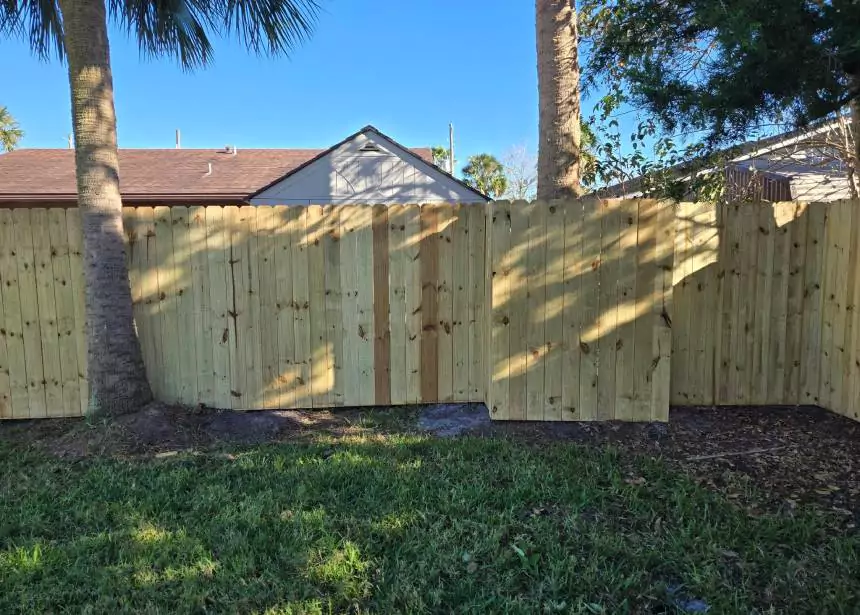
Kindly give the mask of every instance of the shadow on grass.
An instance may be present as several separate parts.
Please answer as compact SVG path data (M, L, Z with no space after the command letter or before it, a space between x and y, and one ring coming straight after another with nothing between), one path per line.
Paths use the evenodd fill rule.
M759 610L843 612L857 606L854 583L860 571L857 537L826 537L817 516L752 518L651 459L632 469L616 452L559 444L535 448L501 440L435 440L401 434L388 437L318 437L313 440L266 446L230 454L216 453L131 462L91 459L72 464L0 447L0 611L184 612L207 611L294 613L341 612L584 612L671 612L678 587L723 613Z

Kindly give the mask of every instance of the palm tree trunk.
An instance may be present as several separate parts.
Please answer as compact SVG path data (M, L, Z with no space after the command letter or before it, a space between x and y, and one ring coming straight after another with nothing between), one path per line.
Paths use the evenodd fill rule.
M88 374L90 386L89 414L117 415L138 410L151 401L152 397L133 320L132 302L125 253L119 180L116 126L105 7L104 0L59 0L64 26L64 43L68 64L71 93L78 195L83 234L88 354Z
M581 139L577 17L573 0L536 0L536 21L539 99L539 136L537 197L541 199L566 198L577 196L581 193L580 180L580 153Z

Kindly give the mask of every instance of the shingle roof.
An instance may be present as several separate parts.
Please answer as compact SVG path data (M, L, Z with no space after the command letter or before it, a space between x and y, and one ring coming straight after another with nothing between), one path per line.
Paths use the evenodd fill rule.
M182 149L119 149L121 191L124 201L229 201L243 201L250 195L325 151L321 149L239 149L235 155L222 150ZM76 200L74 151L66 149L21 149L0 156L0 202L51 202ZM432 155L428 147L411 150L425 160L432 163ZM211 162L212 172L208 173Z

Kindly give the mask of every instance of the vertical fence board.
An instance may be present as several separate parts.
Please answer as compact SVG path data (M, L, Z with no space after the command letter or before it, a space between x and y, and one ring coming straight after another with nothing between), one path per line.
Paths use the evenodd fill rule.
M68 234L66 223L66 209L53 208L48 210L49 237L50 241L54 298L56 309L57 325L59 340L59 357L61 373L62 401L63 416L81 416L79 372L77 358L77 332L74 309L75 299L71 281L71 272L69 256ZM140 274L139 238L134 270Z
M786 372L784 380L784 400L790 404L802 404L800 395L801 365L803 360L801 343L802 339L804 290L804 272L806 264L806 234L808 218L804 207L795 204L793 221L789 224L790 238L790 250L788 280L787 314L786 329L787 333L786 346Z
M616 282L617 294L617 323L615 335L616 360L615 371L616 384L615 397L615 419L629 421L634 419L635 379L635 351L637 247L639 226L638 202L634 200L626 200L619 203L619 254L618 277Z
M676 204L676 231L674 253L673 301L676 308L676 319L673 323L673 354L678 360L672 362L672 403L677 404L690 404L690 373L693 369L691 357L694 353L691 343L690 316L694 306L693 295L692 266L694 222L693 223L695 203L684 202Z
M395 405L408 404L407 382L408 382L406 357L408 350L406 320L406 282L408 267L407 237L405 220L406 208L401 205L391 205L388 210L388 248L389 278L387 288L382 291L388 293L390 335L389 340L390 347L388 370L390 381L390 402Z
M31 210L31 223L33 242L33 269L35 274L38 309L37 333L41 340L42 364L46 405L47 417L60 417L64 415L61 365L60 360L59 328L57 322L57 309L54 290L54 282L48 213L46 209L39 208Z
M766 375L766 401L782 396L785 388L786 359L787 323L789 276L790 267L791 229L793 202L774 203L774 239L771 293L772 319L770 333L766 339L767 353L769 358Z
M773 315L772 297L773 267L776 230L772 205L758 207L758 247L756 265L756 289L754 315L753 353L751 390L753 402L763 404L767 399L767 375L770 368L769 363L768 343Z
M422 282L422 233L420 208L416 205L408 205L404 212L405 220L404 247L405 253L404 268L406 327L406 354L405 358L407 382L406 387L408 403L418 403L422 397L422 360L422 303L423 299Z
M426 205L421 208L420 217L422 236L420 251L422 300L421 304L422 322L421 347L421 401L427 403L440 399L437 355L439 346L438 331L438 319L439 241L438 235L440 223L438 208Z
M211 314L210 331L210 341L212 352L213 387L211 405L217 408L228 408L232 407L231 390L230 347L232 340L230 333L230 321L231 297L228 293L228 284L230 252L229 234L224 225L224 210L220 207L208 207L204 210L206 228L207 264L209 285L209 297Z
M469 355L469 310L470 286L469 282L470 262L468 213L472 206L464 205L456 208L452 232L452 276L451 280L452 304L451 336L452 340L453 386L453 399L457 401L470 401L469 387L470 360Z
M37 285L35 271L34 245L31 219L32 209L15 209L12 213L15 236L17 240L16 259L17 265L18 285L23 326L24 355L26 367L29 408L29 418L40 418L48 416L40 328L40 316L38 306Z
M380 405L389 405L392 398L391 392L392 384L390 367L391 359L391 308L389 294L390 279L389 234L390 236L388 206L378 205L373 208L372 230L373 238L373 291L374 303L373 307L374 335L374 376L375 404Z
M274 208L258 208L257 217L258 266L260 281L259 290L261 355L262 385L261 408L277 408L279 404L279 382L280 373L278 339L277 275L276 254L276 224Z
M720 358L717 368L718 382L716 386L715 404L728 404L734 402L734 392L730 386L730 382L737 379L737 357L735 353L738 330L738 324L735 317L738 311L738 302L740 283L740 243L738 235L738 225L739 217L736 205L728 205L720 208L722 216L721 224L720 253L721 290L720 313L721 329L720 327L719 354Z
M86 413L89 403L88 362L88 345L86 333L86 313L84 289L83 240L80 218L80 212L76 207L66 211L66 221L69 243L69 254L71 279L75 301L74 307L77 332L77 342L79 381L79 386L81 397L81 413Z
M658 207L655 223L657 234L655 257L656 271L655 276L655 290L659 298L655 303L653 312L654 318L654 339L652 347L652 391L651 420L668 421L668 415L671 391L671 376L672 326L674 309L672 289L673 275L673 252L675 244L675 226L673 222L673 210L668 204L660 203Z
M309 297L309 317L311 348L311 359L310 368L312 404L314 408L329 408L332 404L331 392L333 388L333 363L327 331L325 290L325 275L326 271L324 242L325 222L323 208L318 205L309 205L307 209L306 231L308 236Z
M615 416L616 363L617 357L617 323L618 292L617 283L621 257L619 232L621 216L618 201L603 201L601 208L601 254L599 298L599 341L598 345L599 361L598 404L597 408L599 420L612 420Z
M325 315L329 345L329 358L331 373L331 382L330 401L333 406L343 406L345 397L343 376L344 372L344 351L342 330L343 324L343 302L341 286L341 245L340 206L326 206L324 210L325 222L325 231L323 238L325 261Z
M860 290L854 265L860 258L860 247L858 243L860 239L860 221L854 210L854 206L851 202L847 203L852 220L848 230L849 234L848 245L846 249L846 268L847 283L845 287L845 299L843 303L845 315L845 325L842 348L842 363L840 367L842 374L842 387L840 398L839 412L847 416L851 416L856 407L856 394L859 390L854 387L854 381L860 373L859 358L856 353L857 325L857 307L860 300Z
M275 304L277 324L278 362L279 376L276 384L277 406L283 408L296 408L299 371L294 362L295 343L292 251L293 231L292 225L294 220L292 209L278 205L274 209L274 253L276 273L275 285L276 289Z
M452 401L454 396L453 291L454 247L454 229L459 211L447 206L438 206L437 216L439 221L438 242L438 296L437 301L438 319L437 326L438 348L437 352L438 374L438 393L440 401Z
M359 400L362 405L373 405L375 401L375 373L374 350L375 336L373 282L374 257L373 248L373 211L367 207L361 207L356 212L358 216L356 233L357 239L357 260L358 316L358 361L361 384Z
M526 420L544 420L544 378L546 351L546 279L547 235L546 219L548 204L544 202L534 202L526 206L526 214L528 222L528 249L526 261L526 277L524 281L527 286L524 317L527 321L526 331L527 341L525 368L526 372Z
M201 249L205 250L205 244L202 246L192 243L190 212L186 207L173 207L171 212L174 250L174 258L179 330L185 335L196 330L200 326L202 319L196 310L194 284L194 253ZM182 342L179 346L180 381L179 386L179 400L186 404L195 404L199 397L198 381L197 350L195 344Z
M545 234L546 238L545 257L545 290L544 311L545 331L544 354L544 394L542 402L544 421L559 421L562 417L563 357L564 319L564 292L565 208L563 202L556 201L549 204L546 209Z
M826 240L827 210L825 206L812 204L807 210L806 260L804 274L803 328L802 353L806 360L801 364L800 393L804 404L816 404L820 402L819 390L820 382L823 312L823 294L821 288L824 282L823 276L826 250Z
M293 350L293 364L297 372L296 387L296 407L305 408L312 408L311 383L311 344L309 314L309 305L310 299L307 230L307 208L297 207L289 210L290 216L293 302L292 308L295 343ZM370 289L372 285L359 288Z
M506 259L511 247L511 204L505 200L490 204L490 222L491 226L489 239L490 273L492 282L490 286L491 315L490 348L491 352L489 363L490 374L488 404L492 417L499 420L506 420L510 418L509 386L510 382L510 303L509 270Z
M577 420L580 416L580 367L582 352L580 347L581 311L581 279L588 269L582 259L582 233L583 217L582 202L577 201L566 204L564 213L563 282L563 327L562 338L563 356L562 363L561 420Z
M529 290L528 272L530 253L530 232L529 205L523 201L514 201L510 208L510 244L508 253L504 256L503 264L508 273L508 306L507 315L509 319L509 418L513 420L525 420L527 416L527 382L529 365L531 360L528 343L530 317L528 296Z
M9 395L11 407L11 415L7 417L5 412L4 418L29 418L30 408L23 331L23 318L19 287L16 255L18 243L11 210L0 209L0 279L2 298L2 306L5 317L5 344L7 356L9 381ZM81 407L81 412L86 410L85 403Z
M468 321L469 385L468 400L474 402L484 401L487 378L487 343L485 339L487 314L487 273L486 252L487 218L483 207L470 206L466 208L469 240L468 253L469 264L468 281L470 287L467 316Z
M597 420L598 392L600 359L599 355L600 323L599 280L600 280L602 231L602 209L598 200L586 198L583 202L581 256L582 260L580 294L581 311L580 344L580 420Z
M638 204L637 233L634 257L635 263L635 278L634 293L631 300L634 306L632 317L634 343L633 348L633 362L630 367L633 378L633 397L632 420L643 421L650 420L652 395L651 376L651 367L653 358L654 319L652 315L656 302L661 301L662 285L658 290L653 279L663 277L655 261L658 230L656 224L658 204L652 200L640 200Z

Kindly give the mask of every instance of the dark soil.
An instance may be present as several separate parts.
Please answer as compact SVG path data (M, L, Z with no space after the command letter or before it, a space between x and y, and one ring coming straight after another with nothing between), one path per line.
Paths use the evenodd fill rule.
M326 434L336 436L420 430L442 437L465 435L514 438L538 446L558 440L592 446L610 445L629 453L631 480L635 480L637 455L661 457L708 488L718 490L753 515L769 512L792 514L801 503L832 515L843 529L854 531L860 520L860 423L814 408L673 408L668 425L627 423L541 423L491 422L483 405L455 404L393 409L340 409L336 411L265 411L241 413L152 404L146 411L107 422L88 424L79 419L0 422L0 440L38 446L59 457L78 458L89 455L134 456L171 454L180 451L267 443Z

